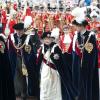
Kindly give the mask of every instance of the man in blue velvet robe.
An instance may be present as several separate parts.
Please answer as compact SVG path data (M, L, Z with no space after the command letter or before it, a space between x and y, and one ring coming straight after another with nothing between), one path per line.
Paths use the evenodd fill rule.
M22 96L23 100L26 100L26 97L29 96L33 97L33 96L37 98L39 97L39 85L38 70L36 64L36 60L37 56L36 53L38 46L39 41L38 38L36 40L36 35L34 31L34 30L29 34L24 34L24 24L22 23L17 23L19 24L15 24L13 28L16 30L16 33L10 35L8 39L9 56L12 69L12 71L15 81L15 89L16 95L21 96ZM28 90L28 94L27 92Z
M95 33L91 31L91 32L86 30L86 26L88 25L88 22L83 18L84 19L80 18L76 18L72 23L76 26L76 30L77 30L75 33L73 40L72 47L72 57L73 55L72 62L72 78L75 89L76 87L77 92L77 96L76 100L99 100L99 87L98 74L97 63L98 65L97 49L96 42Z

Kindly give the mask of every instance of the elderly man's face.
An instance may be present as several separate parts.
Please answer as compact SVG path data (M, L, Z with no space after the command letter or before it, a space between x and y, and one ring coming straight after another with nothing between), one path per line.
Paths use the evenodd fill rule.
M63 31L66 35L67 34L69 30L68 31L68 27L67 27L63 29Z
M76 26L76 30L79 32L80 32L86 28L83 26Z
M47 45L49 45L54 41L52 40L54 39L50 38L47 37L43 39L43 43Z
M16 30L17 34L20 36L24 34L24 30Z

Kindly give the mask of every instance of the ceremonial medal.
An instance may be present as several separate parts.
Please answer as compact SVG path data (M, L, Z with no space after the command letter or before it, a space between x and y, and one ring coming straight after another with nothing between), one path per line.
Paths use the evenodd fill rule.
M58 54L54 54L54 59L57 60L60 58Z
M29 54L30 54L32 47L31 49L31 45L25 45L25 51Z
M92 53L91 52L93 49L93 44L92 43L88 43L85 45L85 49L86 49L88 53Z
M4 42L0 41L0 52L3 53L4 53L5 47L5 46Z

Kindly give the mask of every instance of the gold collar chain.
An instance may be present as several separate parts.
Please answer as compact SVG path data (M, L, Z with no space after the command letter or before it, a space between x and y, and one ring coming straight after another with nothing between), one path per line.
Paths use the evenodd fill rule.
M25 46L25 42L24 41L23 45L19 46L21 47L16 46L13 42L13 45L16 50L20 50L21 49Z
M81 50L81 52L83 51L84 48L88 51L88 53L91 53L92 50L93 50L93 44L92 43L89 43L90 37L92 37L90 36L88 38L85 44L84 43L82 47L80 47L80 45L77 43L77 44L80 50ZM77 41L77 42L79 42Z

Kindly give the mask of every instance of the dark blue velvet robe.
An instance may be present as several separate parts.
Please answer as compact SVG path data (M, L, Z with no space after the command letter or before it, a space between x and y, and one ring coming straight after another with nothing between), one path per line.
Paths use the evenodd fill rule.
M72 52L73 59L72 60L72 77L73 83L77 91L78 95L78 100L99 100L99 83L97 64L98 66L98 59L97 55L98 57L97 51L96 40L95 35L91 35L89 42L90 43L94 44L93 45L93 51L92 49L91 53L88 53L86 49L84 47L83 54L83 59L81 64L81 60L82 58L80 57L80 53L75 49L76 50ZM84 36L85 40L84 38L85 44L89 36L89 33L91 32L87 31L84 34Z
M17 60L17 55L20 55L22 51L22 57L26 66L28 73L28 95L31 96L39 96L39 81L38 72L36 64L36 60L37 56L36 58L37 48L39 47L39 43L40 43L37 37L37 40L34 35L31 35L29 42L29 46L30 45L32 49L29 55L25 50L25 46L22 50L21 48L21 52L19 51L18 53L17 51L13 46L11 42L11 40L9 37L9 52L10 64L11 62L13 76L15 75L16 69L17 66L16 66L18 62L16 62ZM21 39L22 44L23 44L27 36L28 35L23 34L20 39ZM15 42L17 45L18 43L18 38L17 34L14 34ZM35 37L35 41L34 39Z
M7 47L5 48L4 53L2 53L0 52L0 100L15 100L15 91L14 91L14 80L13 80L12 71L11 71L10 61L9 61L8 53L7 52L8 52ZM1 37L0 37L0 41L2 41L3 40L3 42L5 43L3 39L1 40ZM5 45L6 46L6 44Z
M59 47L56 47L53 54L51 54L51 58L57 69L60 75L61 79L62 86L61 84L62 90L62 99L65 100L74 100L77 95L76 89L75 88L73 84L72 85L72 80L71 65L71 55L66 53L67 54L62 54L61 49L60 51ZM54 54L58 54L59 55L59 59L58 60L54 59Z

